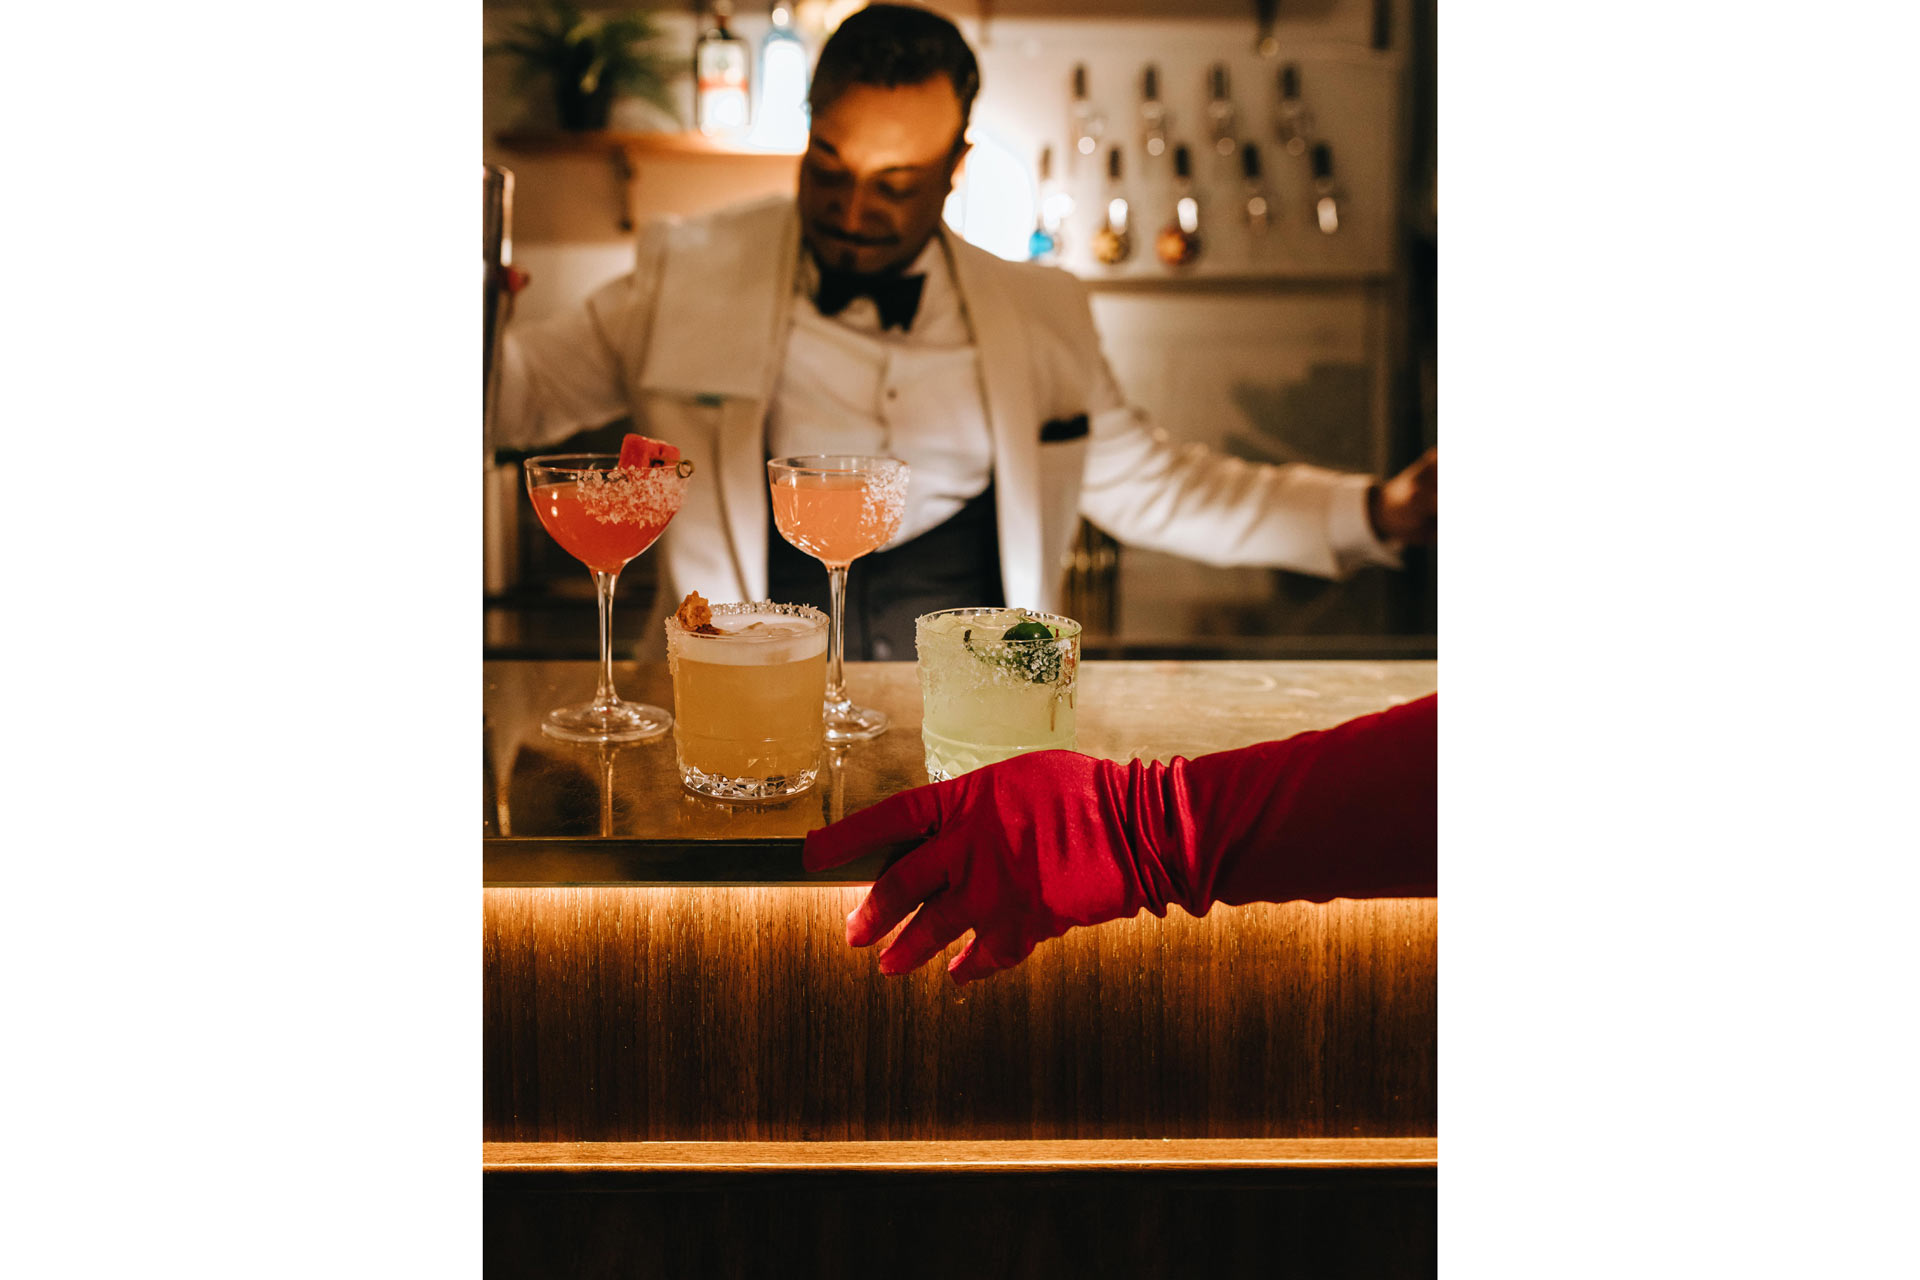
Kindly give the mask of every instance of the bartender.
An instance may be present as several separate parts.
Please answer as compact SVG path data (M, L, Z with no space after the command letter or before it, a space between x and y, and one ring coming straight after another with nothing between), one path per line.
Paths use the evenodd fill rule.
M847 655L882 660L911 656L915 616L942 608L1004 604L1058 611L1064 561L1082 516L1125 543L1220 565L1257 565L1339 579L1367 564L1398 566L1398 547L1432 540L1438 495L1433 453L1386 482L1304 464L1258 465L1171 441L1123 399L1101 350L1083 285L1064 271L1004 260L968 244L941 224L981 80L975 56L951 21L916 6L872 5L847 18L821 51L811 90L811 129L796 193L642 231L635 270L595 292L578 312L510 330L505 338L497 429L503 444L538 448L625 416L638 432L677 444L700 476L660 543L673 593L825 604L827 574L772 529L766 460L815 453L890 455L908 462L912 475L899 533L848 577Z

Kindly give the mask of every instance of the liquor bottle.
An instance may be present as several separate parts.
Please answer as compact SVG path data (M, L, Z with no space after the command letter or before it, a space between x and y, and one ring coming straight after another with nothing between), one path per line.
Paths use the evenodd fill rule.
M711 137L740 141L745 135L750 123L749 71L750 59L747 42L728 29L732 0L713 0L713 25L701 33L695 44L696 123L701 132Z
M1092 252L1097 261L1106 265L1115 265L1125 261L1131 254L1131 240L1128 228L1129 210L1122 185L1122 160L1120 148L1112 148L1108 157L1108 187L1104 222L1092 239Z
M1288 63L1279 72L1280 100L1276 123L1276 138L1290 155L1304 155L1312 139L1313 120L1299 93L1299 74L1297 64Z
M1053 217L1049 202L1053 186L1051 169L1052 151L1050 146L1042 148L1039 159L1036 197L1036 225L1029 238L1028 251L1030 261L1050 264L1058 260L1062 247L1061 228Z
M1072 129L1077 153L1084 156L1092 156L1098 148L1105 123L1104 116L1095 110L1087 95L1087 70L1083 63L1075 66L1073 73L1073 96L1071 110Z
M1169 116L1159 97L1157 68L1149 64L1144 70L1142 103L1140 108L1143 150L1148 156L1157 157L1165 153L1167 145L1166 132Z
M774 150L797 151L805 147L809 116L808 99L809 75L807 46L797 30L788 0L771 0L769 28L762 41L757 82L758 99L753 116L752 139L755 145Z
M1067 223L1075 208L1075 199L1065 184L1054 175L1052 167L1052 148L1043 147L1040 160L1039 200L1041 216L1047 229L1055 241L1056 254L1065 249Z
M1270 59L1278 56L1279 42L1273 33L1273 29L1279 5L1277 0L1254 0L1258 30L1254 50L1261 58Z
M1155 241L1156 254L1165 265L1183 268L1196 260L1201 250L1198 203L1193 193L1189 150L1184 144L1174 149L1174 169L1175 173L1173 218L1158 234Z
M1234 109L1229 90L1228 72L1225 65L1216 63L1211 69L1209 76L1210 95L1207 113L1216 153L1224 157L1232 155L1237 147Z
M1271 206L1261 174L1261 162L1257 145L1249 142L1242 148L1242 163L1244 187L1243 218L1250 232L1257 237L1262 235L1270 228Z
M1331 150L1327 144L1321 142L1313 147L1312 164L1315 193L1315 213L1317 226L1323 234L1332 235L1339 230L1341 193L1335 183Z

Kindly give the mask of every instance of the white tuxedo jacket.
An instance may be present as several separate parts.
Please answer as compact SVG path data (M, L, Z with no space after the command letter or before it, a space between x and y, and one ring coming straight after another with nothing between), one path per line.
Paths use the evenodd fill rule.
M991 427L1003 585L1008 604L1055 611L1060 604L1065 564L1081 514L1123 542L1219 565L1261 565L1336 578L1367 562L1393 563L1393 555L1374 540L1364 512L1368 478L1302 464L1254 465L1193 445L1177 446L1124 402L1102 354L1083 285L1062 270L1004 261L942 230L978 346L982 401ZM579 313L510 329L504 339L494 433L500 445L536 448L629 414L639 432L675 444L697 467L682 508L660 541L675 598L693 589L715 600L763 598L767 587L768 485L764 423L786 345L801 238L796 206L784 196L642 231L634 272L597 290Z

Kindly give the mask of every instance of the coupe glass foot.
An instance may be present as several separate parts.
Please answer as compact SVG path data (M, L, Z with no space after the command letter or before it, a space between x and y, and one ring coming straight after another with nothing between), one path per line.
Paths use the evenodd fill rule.
M664 735L672 726L673 717L667 710L647 704L621 701L605 707L590 702L551 711L542 722L542 731L552 737L571 742L600 743L624 743L650 740Z
M874 709L850 707L843 712L836 712L830 708L825 715L824 736L827 743L845 743L870 740L879 736L887 730L890 722L886 714Z

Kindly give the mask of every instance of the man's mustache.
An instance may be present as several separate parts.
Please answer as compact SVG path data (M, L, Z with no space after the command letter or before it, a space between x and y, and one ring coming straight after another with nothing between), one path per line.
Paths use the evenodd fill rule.
M898 245L901 241L898 235L870 236L842 230L825 224L815 223L814 228L816 234L824 238L861 247L889 247Z

